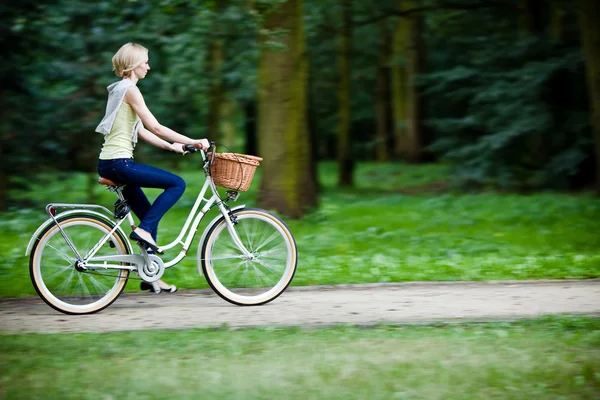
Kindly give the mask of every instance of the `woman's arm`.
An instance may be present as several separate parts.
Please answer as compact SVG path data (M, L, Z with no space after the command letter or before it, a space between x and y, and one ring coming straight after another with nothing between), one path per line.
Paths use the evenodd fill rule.
M160 124L150 111L146 105L142 95L137 86L133 86L127 89L124 101L132 107L141 120L144 125L147 129L147 133L152 133L162 139L174 142L197 145L202 149L208 147L208 142L205 140L195 140L178 133L167 127ZM143 139L159 147L162 147L158 145L145 138Z
M179 153L183 153L184 152L182 143L170 143L153 134L146 129L143 126L138 129L138 136L147 142L159 148L172 151Z

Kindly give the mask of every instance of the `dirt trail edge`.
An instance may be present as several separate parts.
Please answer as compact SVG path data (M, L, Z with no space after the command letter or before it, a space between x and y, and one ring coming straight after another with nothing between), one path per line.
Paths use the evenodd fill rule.
M56 312L39 299L9 299L0 301L0 331L13 333L32 332L45 333L68 332L102 332L150 329L177 329L203 327L310 326L329 326L335 324L370 325L380 323L418 323L464 321L510 320L553 314L576 314L600 316L600 280L562 280L552 281L451 282L378 284L302 287L292 287L272 303L257 307L242 307L231 305L209 291L181 291L174 294L124 294L111 306L98 314L79 316L70 316Z

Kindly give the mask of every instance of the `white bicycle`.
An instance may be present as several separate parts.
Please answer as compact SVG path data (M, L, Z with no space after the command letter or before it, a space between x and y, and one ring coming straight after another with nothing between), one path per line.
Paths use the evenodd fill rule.
M150 253L138 242L139 252L135 253L132 244L122 228L123 222L127 220L131 229L135 229L134 220L122 192L123 187L102 177L98 181L118 196L114 213L100 205L55 203L45 206L50 218L39 227L30 240L26 252L30 257L30 276L37 293L50 307L67 314L90 314L103 310L117 299L125 287L131 272L135 272L141 280L151 283L157 289L156 281L161 278L165 270L177 264L186 256L201 220L215 204L220 212L207 226L199 242L197 253L198 272L204 276L212 289L221 297L231 303L244 306L266 304L281 295L292 281L297 265L297 247L292 233L283 221L268 211L241 205L230 209L227 203L238 199L239 190L246 191L258 162L255 157L229 153L215 153L215 146L212 142L210 151L201 151L206 180L177 238L171 243L160 247L159 253L182 245L181 251L169 261L165 261L156 254ZM216 185L232 188L223 199L219 195ZM223 176L212 178L219 166ZM185 149L189 152L197 151L190 146ZM209 198L204 198L207 193L213 193Z

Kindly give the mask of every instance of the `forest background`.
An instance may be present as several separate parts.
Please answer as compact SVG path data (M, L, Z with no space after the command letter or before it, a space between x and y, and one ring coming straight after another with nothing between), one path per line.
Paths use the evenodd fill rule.
M25 1L3 6L1 45L5 56L1 68L0 129L0 208L37 206L34 195L27 198L11 195L31 184L41 171L77 171L89 173L88 201L94 201L95 167L102 136L93 132L104 112L107 85L116 80L109 61L121 44L134 40L149 48L152 71L140 85L150 107L161 123L192 137L208 137L234 150L264 156L258 202L263 206L297 218L319 204L318 161L335 159L339 186L352 186L357 161L446 163L452 167L451 183L460 188L491 188L513 191L600 189L598 181L600 138L600 36L598 3L592 0L381 0L234 0L212 1L173 0L116 2L108 1ZM160 160L165 154L145 147L137 156L140 161Z

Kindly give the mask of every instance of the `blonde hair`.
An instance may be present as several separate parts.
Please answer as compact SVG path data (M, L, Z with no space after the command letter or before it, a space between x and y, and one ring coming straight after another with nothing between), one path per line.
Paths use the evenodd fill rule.
M115 54L112 59L113 70L117 76L125 78L130 76L133 70L145 61L148 53L148 49L138 44L129 42L122 46Z

